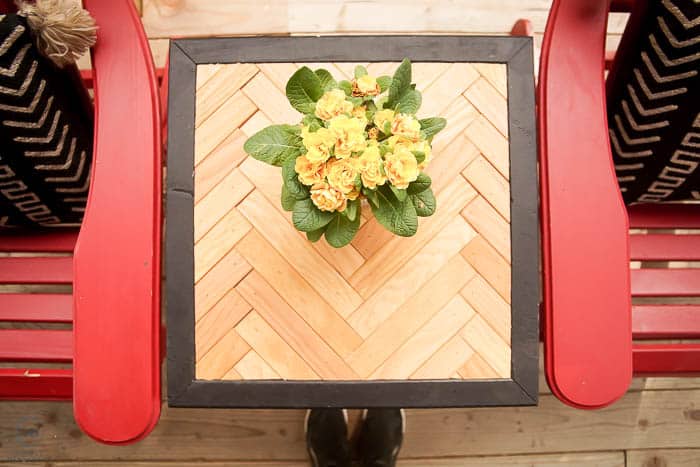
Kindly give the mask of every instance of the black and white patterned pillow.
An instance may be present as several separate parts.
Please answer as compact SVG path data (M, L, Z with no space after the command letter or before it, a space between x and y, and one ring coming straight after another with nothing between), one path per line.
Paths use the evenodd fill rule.
M92 115L85 105L84 93L70 72L59 69L50 61L39 54L34 44L32 35L25 19L15 14L0 15L0 231L5 227L34 227L76 226L81 222L87 197L92 153Z
M626 203L672 201L700 199L700 3L695 0L650 0L636 3L637 10L632 14L608 79L608 120L610 139L618 180Z

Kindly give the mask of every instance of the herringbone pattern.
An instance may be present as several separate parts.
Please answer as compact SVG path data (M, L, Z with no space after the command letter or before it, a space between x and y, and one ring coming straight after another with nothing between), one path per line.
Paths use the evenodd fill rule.
M242 147L247 137L271 123L297 122L300 118L284 97L284 85L298 64L263 64L199 65L197 73L195 156L195 267L196 371L198 379L394 379L505 378L510 376L510 290L509 167L505 64L414 63L414 79L424 95L420 116L446 116L449 126L434 140L434 159L428 168L439 205L434 216L422 219L417 235L411 238L394 237L365 214L360 232L350 246L336 251L322 241L312 244L291 225L290 215L279 206L281 179L279 169L246 157ZM351 76L355 63L322 64L337 76ZM367 66L373 75L391 74L398 63L374 63Z

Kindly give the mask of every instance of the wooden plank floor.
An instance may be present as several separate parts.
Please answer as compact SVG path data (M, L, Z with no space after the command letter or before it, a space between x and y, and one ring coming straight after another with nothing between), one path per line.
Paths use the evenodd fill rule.
M695 467L700 466L700 378L665 378L635 379L631 391L612 407L596 411L581 411L562 405L549 392L541 375L540 407L457 410L408 411L408 431L400 465L418 467L506 466ZM4 402L0 404L0 466L104 467L166 467L204 465L210 467L306 467L302 427L303 411L204 410L163 408L162 419L151 436L137 445L126 447L105 447L85 437L74 422L70 403ZM164 63L168 37L186 35L311 32L326 30L387 31L386 15L374 16L366 12L382 3L397 5L395 1L280 0L276 1L162 0L135 0L143 4L144 18L157 64ZM528 17L534 20L537 43L541 38L550 0L418 0L411 2L412 10L391 15L394 31L474 32L504 34L516 18ZM610 24L609 44L618 43L625 15L615 15ZM358 9L363 13L353 20ZM350 420L358 419L354 411Z
M415 82L425 97L418 117L442 116L448 119L448 127L433 140L433 158L427 168L439 207L435 215L421 220L417 235L410 238L395 237L376 221L365 205L362 226L351 244L339 250L328 246L324 239L313 245L292 226L291 215L280 206L280 169L245 156L243 142L266 125L297 122L301 116L291 108L284 94L285 82L301 65L290 63L270 64L200 65L197 72L195 150L195 335L198 379L461 379L508 378L510 374L510 214L506 69L505 64L469 63L413 63ZM329 69L339 79L350 79L356 63L317 64ZM365 63L370 74L377 76L393 73L400 63Z

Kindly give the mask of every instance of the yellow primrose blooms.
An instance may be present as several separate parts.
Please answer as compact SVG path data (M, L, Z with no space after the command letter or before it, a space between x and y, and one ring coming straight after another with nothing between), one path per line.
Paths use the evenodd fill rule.
M368 188L372 189L376 189L377 186L382 185L386 182L386 176L381 173L382 161L379 149L375 144L367 148L357 160L358 168L360 172L363 185Z
M345 93L339 89L334 89L324 93L324 94L318 101L316 105L315 114L318 117L324 120L329 120L334 117L352 112L353 106L351 102L347 101Z
M411 150L416 151L423 152L425 155L425 159L419 165L419 169L423 170L432 159L432 151L430 143L429 144L425 139L413 144Z
M392 153L385 154L385 168L386 174L389 180L396 188L403 189L407 188L410 182L415 181L419 173L418 164L414 156L409 150L404 147L399 147Z
M366 146L367 142L364 135L364 129L366 125L366 121L341 115L333 118L330 122L330 130L334 133L336 138L335 145L335 149L334 153L336 158L343 159L351 156L352 152L361 152Z
M303 144L307 150L306 156L309 161L313 163L321 163L326 161L330 156L330 150L335 141L335 134L326 128L320 128L314 132L310 132L306 126L302 128L301 136Z
M312 186L310 192L312 201L321 211L345 211L347 204L347 199L345 195L325 182L321 182Z
M369 96L375 96L379 94L381 90L380 87L375 78L369 75L365 75L352 80L352 94L354 97Z
M352 201L356 200L359 196L360 194L360 190L356 188L352 191L348 193L345 195L348 200L352 200Z
M345 159L332 159L327 165L327 178L329 185L344 194L348 194L355 189L355 182L358 172L356 166L357 159L351 158Z
M377 111L374 115L374 122L377 127L383 132L385 127L385 123L387 122L391 123L394 119L395 113L393 110L388 109L386 110L381 110Z
M323 162L317 163L312 162L305 156L299 156L295 162L295 170L301 183L305 185L312 185L320 182L324 180L326 172L326 166Z
M397 114L392 122L391 127L392 134L402 137L414 142L418 141L420 138L420 122L412 116L407 114Z

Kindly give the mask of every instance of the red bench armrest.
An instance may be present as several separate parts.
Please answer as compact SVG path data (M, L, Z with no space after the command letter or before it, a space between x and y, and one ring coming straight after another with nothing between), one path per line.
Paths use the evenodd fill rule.
M132 442L147 435L158 420L160 412L160 322L161 154L160 113L156 77L148 44L132 0L85 0L84 4L98 22L97 42L92 52L95 87L95 139L91 186L84 222L79 235L74 258L74 286L75 308L74 331L74 416L83 430L99 441L116 444Z
M538 94L538 115L540 147L544 289L544 330L546 374L551 389L564 403L583 408L602 407L616 400L627 390L632 373L631 301L630 294L628 220L616 180L609 146L604 87L604 49L609 2L604 0L555 0L546 29L541 58Z

